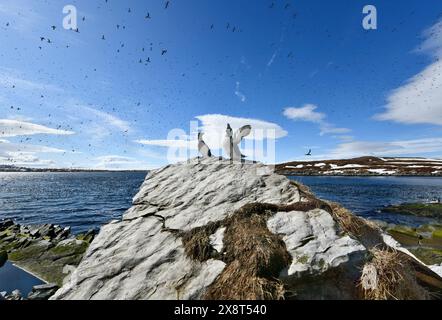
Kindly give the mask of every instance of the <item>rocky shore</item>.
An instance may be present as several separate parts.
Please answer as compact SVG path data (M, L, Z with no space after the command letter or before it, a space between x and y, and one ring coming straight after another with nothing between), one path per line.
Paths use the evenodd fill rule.
M402 225L381 225L385 231L391 235L392 237L416 256L422 261L436 270L442 270L442 203L404 203L406 204L394 205L382 209L382 212L428 218L429 221L417 227Z
M93 229L85 234L76 235L72 235L69 227L64 228L59 226L50 224L40 225L32 225L26 226L14 223L12 220L4 220L0 222L0 267L8 260L15 264L20 268L43 280L46 284L34 287L34 288L27 298L35 300L46 299L53 295L58 288L62 286L63 280L80 262L87 248L94 238L96 233ZM16 291L11 293L4 292L0 294L4 299L19 300L23 298L21 293Z
M193 159L186 162L151 171L122 220L105 225L87 250L81 262L51 299L285 299L438 299L442 293L442 278L376 225L353 215L339 205L319 200L303 186L272 172L271 168L261 164L234 164L216 159Z

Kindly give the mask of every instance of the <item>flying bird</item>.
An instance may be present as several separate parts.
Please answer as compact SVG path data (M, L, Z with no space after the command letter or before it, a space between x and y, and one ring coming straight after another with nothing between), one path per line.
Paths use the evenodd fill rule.
M210 149L204 141L203 138L203 134L204 133L200 132L198 134L198 150L200 154L204 157L211 157L212 155Z
M56 26L52 25L54 26L51 26L52 30L56 30Z
M166 1L165 5L165 9L167 9L169 5L170 1Z
M163 49L161 55L163 55L167 53L167 50L165 49Z
M234 133L230 125L231 124L227 124L226 134L223 143L223 148L226 154L228 154L231 160L240 160L246 157L241 152L238 145L244 137L248 136L251 132L251 126L247 125L243 126Z
M309 149L308 153L304 154L307 156L311 156L312 155L312 151L313 150Z

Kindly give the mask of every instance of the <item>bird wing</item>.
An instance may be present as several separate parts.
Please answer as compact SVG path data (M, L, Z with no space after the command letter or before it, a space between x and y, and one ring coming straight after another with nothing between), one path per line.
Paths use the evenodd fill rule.
M205 157L211 157L211 153L210 149L204 141L200 141L198 147L201 154Z
M235 134L233 138L233 143L235 144L239 144L243 138L247 136L251 133L251 129L252 129L250 125L245 125L235 132Z

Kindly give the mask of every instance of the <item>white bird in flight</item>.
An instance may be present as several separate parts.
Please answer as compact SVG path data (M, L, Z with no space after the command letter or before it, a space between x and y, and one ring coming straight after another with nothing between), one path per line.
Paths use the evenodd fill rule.
M238 145L244 137L248 136L251 132L251 126L247 125L243 126L234 133L230 125L231 124L227 124L226 135L223 142L223 148L225 152L230 158L232 160L240 161L241 159L246 157L241 152Z

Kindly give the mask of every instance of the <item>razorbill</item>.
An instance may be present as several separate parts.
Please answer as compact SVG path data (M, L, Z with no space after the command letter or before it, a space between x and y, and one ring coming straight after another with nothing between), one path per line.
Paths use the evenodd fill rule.
M240 160L246 157L241 152L238 146L242 139L250 134L251 130L251 126L249 125L244 126L239 129L234 133L230 125L231 124L227 124L226 134L223 143L223 148L226 154L228 154L231 160Z
M203 157L211 157L212 155L210 149L204 141L203 138L203 134L204 133L200 132L198 134L198 148L199 154L200 152Z

